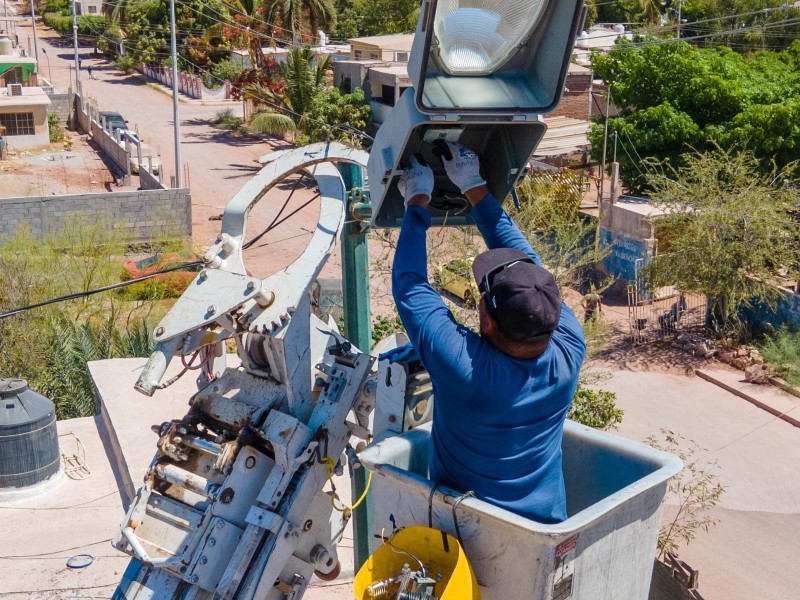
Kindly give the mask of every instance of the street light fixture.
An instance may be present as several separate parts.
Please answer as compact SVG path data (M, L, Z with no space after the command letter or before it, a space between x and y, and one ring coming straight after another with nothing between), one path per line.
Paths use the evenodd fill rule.
M44 54L47 59L48 67L48 76L50 84L53 85L51 67L48 54L45 47L41 48L43 54Z
M428 163L434 171L435 184L430 206L432 223L459 226L471 224L468 201L448 179L436 150L437 141L459 142L480 154L484 179L493 195L502 203L525 173L529 159L547 129L540 114L553 110L560 100L574 42L584 15L583 0L426 0L422 5L407 71L413 87L405 92L378 131L370 156L368 167L372 209L371 224L378 227L398 227L402 222L405 204L397 185L402 167L414 156Z

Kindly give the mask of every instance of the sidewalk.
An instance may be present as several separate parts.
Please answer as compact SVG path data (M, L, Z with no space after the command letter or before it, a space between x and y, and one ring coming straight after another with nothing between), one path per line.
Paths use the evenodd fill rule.
M695 370L698 376L742 398L794 426L800 428L800 410L796 410L800 405L800 399L785 391L773 385L766 384L762 385L746 382L743 372L720 368L705 368Z

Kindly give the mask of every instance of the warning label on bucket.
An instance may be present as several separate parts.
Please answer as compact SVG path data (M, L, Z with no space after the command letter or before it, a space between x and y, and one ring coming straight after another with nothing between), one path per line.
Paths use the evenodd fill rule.
M576 534L558 545L555 550L555 570L553 588L553 600L565 600L571 597L574 583L574 562L576 555L577 542L580 535Z
M560 544L556 548L555 553L558 558L562 558L568 553L576 548L579 535L577 534L569 538Z

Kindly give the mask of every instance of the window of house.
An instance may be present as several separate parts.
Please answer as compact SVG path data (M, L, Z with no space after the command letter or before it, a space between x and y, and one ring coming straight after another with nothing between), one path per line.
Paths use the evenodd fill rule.
M386 105L393 106L395 105L395 91L394 87L386 85L382 85L381 94L381 102Z
M409 58L409 53L407 52L395 52L394 55L394 61L397 62L408 62Z
M88 13L91 14L96 14L97 12L97 6L91 5L87 7L88 9Z
M354 59L358 60L362 58L362 51L360 50L354 50Z
M6 135L10 136L19 135L35 135L33 112L30 113L16 113L0 114L0 128L5 129Z
M379 55L376 53L371 53L370 56L371 59L375 59L375 60L379 59Z
M21 67L14 67L7 70L3 73L3 77L5 85L16 83L23 83L23 75Z

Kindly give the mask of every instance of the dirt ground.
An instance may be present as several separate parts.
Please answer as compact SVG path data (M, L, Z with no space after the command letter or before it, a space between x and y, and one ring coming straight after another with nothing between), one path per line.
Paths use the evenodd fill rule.
M118 189L110 172L85 135L67 131L64 136L73 143L71 149L67 150L63 142L27 149L9 151L7 160L0 161L0 174L2 174L2 194L4 198L90 193L96 193Z

